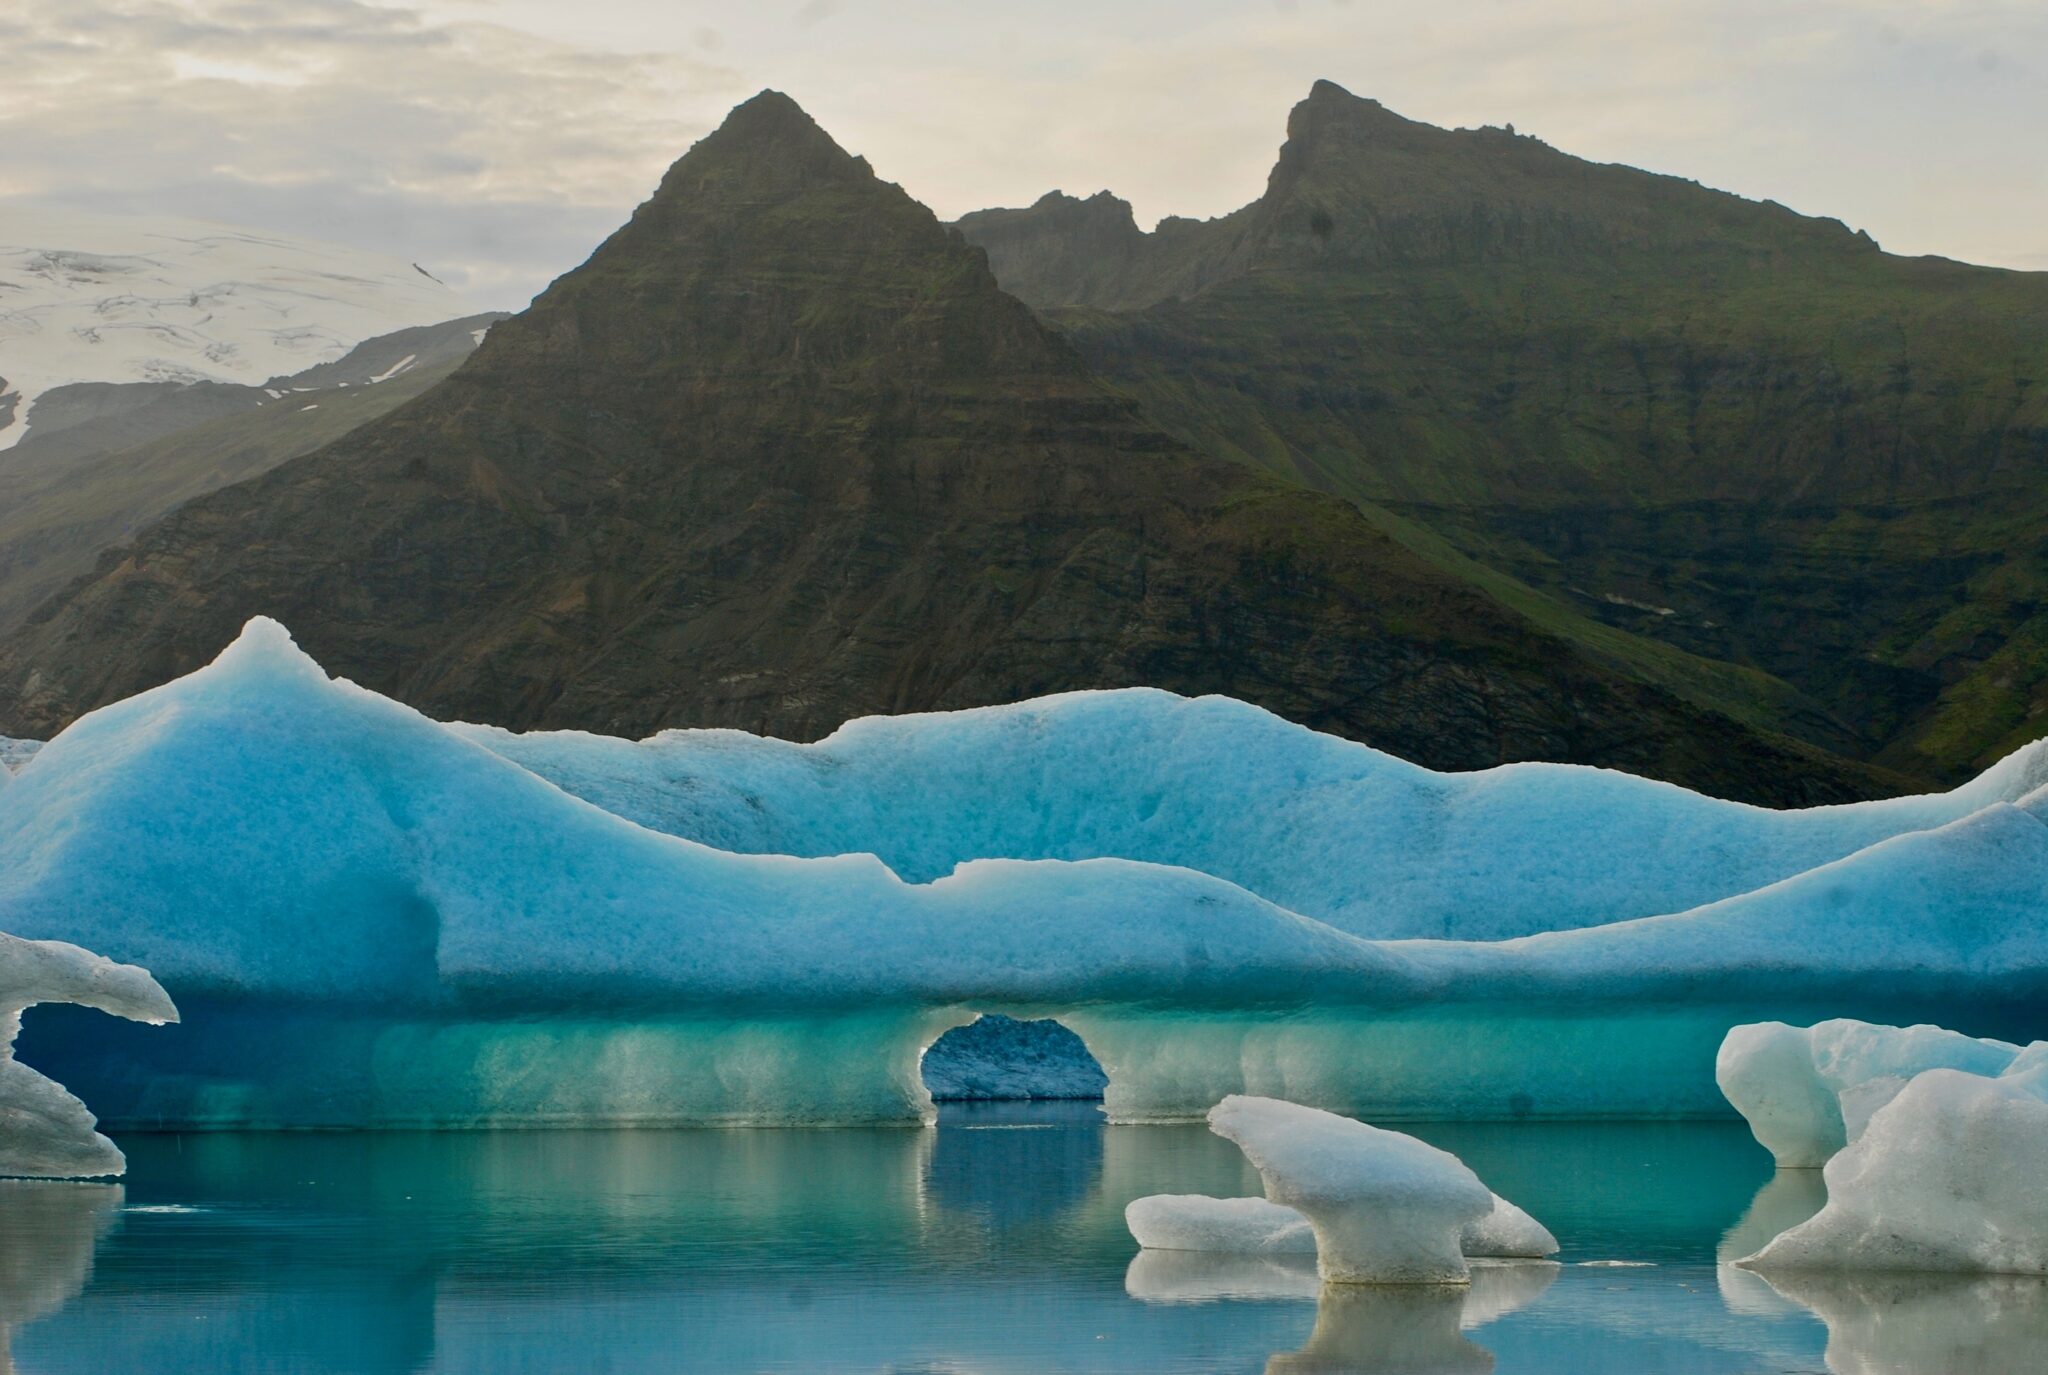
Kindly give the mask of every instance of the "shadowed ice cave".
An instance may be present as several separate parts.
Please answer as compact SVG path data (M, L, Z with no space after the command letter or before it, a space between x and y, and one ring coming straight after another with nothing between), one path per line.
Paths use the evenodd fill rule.
M920 1066L924 1084L935 1101L1055 1099L1059 1100L1101 1100L1108 1081L1102 1067L1075 1032L1053 1019L1021 1020L993 1012L947 1031L925 1052Z

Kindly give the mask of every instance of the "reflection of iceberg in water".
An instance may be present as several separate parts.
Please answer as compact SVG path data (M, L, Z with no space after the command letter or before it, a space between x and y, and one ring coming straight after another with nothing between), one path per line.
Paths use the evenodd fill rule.
M1273 1355L1266 1364L1267 1375L1360 1375L1364 1372L1401 1372L1405 1375L1491 1372L1495 1363L1491 1351L1463 1336L1464 1331L1495 1320L1530 1303L1548 1288L1561 1268L1553 1262L1473 1263L1470 1287L1426 1285L1331 1285L1319 1296L1316 1325L1308 1342L1298 1351Z
M1827 1367L1837 1375L2036 1375L2048 1350L2048 1280L2030 1277L1917 1274L1786 1272L1770 1277L1769 1286L1819 1317L1828 1326Z
M1792 1309L1782 1295L1754 1272L1734 1266L1733 1262L1756 1252L1777 1236L1814 1216L1826 1203L1825 1181L1819 1170L1779 1170L1764 1184L1738 1222L1724 1235L1717 1247L1717 1285L1730 1312L1752 1316L1780 1315Z
M1125 1274L1125 1290L1134 1298L1147 1303L1194 1303L1234 1300L1314 1299L1323 1291L1313 1255L1252 1255L1227 1253L1140 1249Z
M1275 1354L1266 1367L1269 1375L1307 1375L1311 1372L1482 1372L1494 1369L1492 1354L1462 1334L1532 1303L1556 1279L1561 1267L1548 1261L1473 1262L1470 1285L1320 1285L1313 1258L1140 1250L1126 1273L1125 1291L1143 1303L1184 1304L1232 1300L1317 1300L1316 1325L1308 1342L1298 1351Z
M120 1186L54 1182L0 1181L0 1375L10 1375L14 1368L9 1353L14 1330L60 1308L81 1292L91 1271L95 1246L117 1214L125 1192Z

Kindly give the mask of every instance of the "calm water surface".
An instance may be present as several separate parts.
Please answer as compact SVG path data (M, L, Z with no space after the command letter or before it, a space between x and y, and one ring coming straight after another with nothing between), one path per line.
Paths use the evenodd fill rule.
M41 1372L637 1372L641 1371L1150 1372L1524 1371L1529 1372L2036 1372L2048 1358L2048 1298L2023 1281L1809 1282L1783 1291L1716 1263L1818 1207L1816 1175L1776 1176L1741 1124L1452 1124L1416 1127L1546 1222L1566 1245L1561 1264L1490 1267L1463 1291L1318 1290L1311 1266L1136 1252L1120 1219L1127 1200L1151 1192L1258 1193L1238 1150L1199 1127L1105 1127L1089 1105L949 1110L940 1128L130 1137L126 1187L0 1183L0 1371Z

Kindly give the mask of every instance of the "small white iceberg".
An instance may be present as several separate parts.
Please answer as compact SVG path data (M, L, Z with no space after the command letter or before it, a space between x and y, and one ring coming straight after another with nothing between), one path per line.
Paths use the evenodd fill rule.
M1861 1136L1826 1164L1827 1204L1810 1219L1779 1235L1739 1264L1768 1273L1784 1270L1951 1272L2048 1275L2048 1098L2048 1065L2013 1075L1989 1077L1948 1068L1919 1073L1871 1117Z
M179 1015L167 994L145 970L117 963L66 943L23 940L0 932L0 1176L75 1178L118 1175L125 1172L125 1158L110 1140L96 1131L97 1122L82 1102L61 1085L12 1058L22 1011L38 1003L71 1002L153 1025L176 1021Z
M1774 1021L1738 1026L1728 1031L1716 1059L1716 1081L1729 1102L1745 1117L1758 1141L1772 1152L1780 1168L1818 1168L1860 1135L1873 1114L1918 1074L1938 1067L1995 1077L2012 1067L2022 1048L2002 1041L1980 1039L1935 1026L1890 1027L1845 1018L1801 1028Z
M1553 1236L1525 1212L1493 1194L1457 1157L1408 1136L1281 1100L1231 1095L1208 1114L1212 1130L1237 1144L1263 1177L1266 1199L1226 1199L1165 1195L1135 1200L1125 1215L1141 1247L1267 1255L1316 1254L1322 1280L1339 1283L1466 1283L1468 1255L1541 1257L1558 1249Z

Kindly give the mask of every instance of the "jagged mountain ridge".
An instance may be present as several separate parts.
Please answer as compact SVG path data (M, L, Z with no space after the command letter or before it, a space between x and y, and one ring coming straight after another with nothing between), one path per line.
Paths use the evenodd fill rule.
M2048 277L1893 256L1839 224L1634 169L1588 163L1506 130L1436 130L1322 82L1296 110L1264 196L1219 221L1170 221L1143 235L1114 197L1048 197L1026 210L981 212L960 221L1006 285L1047 315L1097 368L1183 441L1386 512L1391 524L1418 527L1558 607L1553 626L1581 617L1791 684L1805 725L1766 703L1759 716L1932 779L1954 780L2048 727L2048 464Z
M280 616L335 670L443 716L635 734L668 725L729 725L812 738L854 715L1001 702L1061 689L1139 683L1244 697L1300 721L1453 768L1535 756L1609 763L1763 801L1813 800L1885 789L1888 781L1738 724L1587 660L1494 600L1410 554L1347 504L1190 451L1096 379L1072 348L996 285L983 255L837 145L787 98L765 92L679 160L628 224L427 394L318 452L185 505L52 604L0 650L0 723L41 735L83 710L191 670L254 613Z

